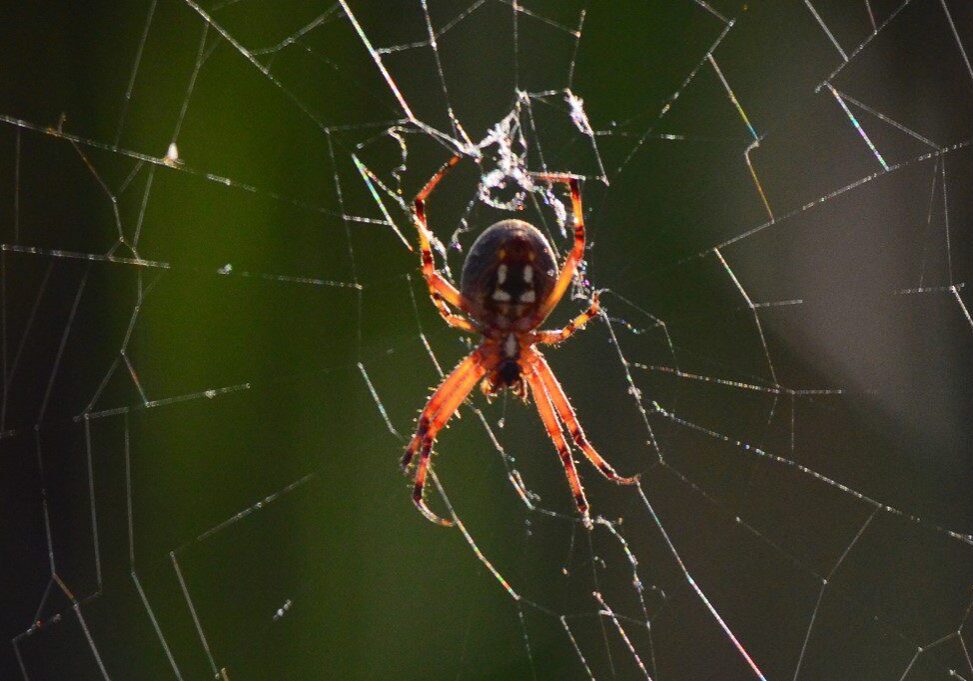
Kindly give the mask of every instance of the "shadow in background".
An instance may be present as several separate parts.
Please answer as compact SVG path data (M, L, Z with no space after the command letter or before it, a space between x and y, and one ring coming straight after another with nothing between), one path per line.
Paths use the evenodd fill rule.
M733 27L694 2L429 4L435 52L420 3L352 3L361 29L381 56L413 116L444 136L412 124L339 5L298 2L152 2L20 7L3 23L0 108L3 402L0 477L0 634L16 642L0 654L0 677L40 679L273 678L643 678L632 649L654 680L757 678L685 579L671 548L768 678L873 679L973 677L966 640L973 569L970 442L973 327L969 317L972 78L949 21L969 50L971 10L958 2L869 3L814 2L830 37L804 3L710 3ZM604 525L589 536L576 525L560 466L532 408L508 398L487 406L479 394L440 440L434 465L478 549L528 603L510 597L459 533L430 526L415 511L396 461L438 374L430 349L446 372L467 350L429 304L418 265L388 220L415 246L408 215L390 195L409 201L464 134L478 141L515 106L518 91L539 93L521 115L526 164L583 174L589 233L586 279L603 294L609 317L548 355L594 443L621 472L643 472L643 489L668 534L664 538L637 492L608 485L585 463L578 464L596 512L615 520L630 553ZM478 170L465 161L430 200L430 221L456 274L476 234L504 213L477 201ZM565 247L551 207L538 202L522 212ZM528 511L509 479L515 469L537 505L559 516ZM566 88L581 99L594 136L571 118ZM591 595L596 589L619 615L629 643ZM381 214L354 158L366 166L389 215ZM551 320L562 324L585 303L564 301ZM160 164L174 139L180 160ZM729 97L731 88L760 144Z

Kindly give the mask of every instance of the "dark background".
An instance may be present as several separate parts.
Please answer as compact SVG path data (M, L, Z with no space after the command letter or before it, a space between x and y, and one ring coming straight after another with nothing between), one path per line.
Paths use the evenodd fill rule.
M269 71L264 75L185 2L158 0L127 105L123 103L151 5L142 2L8 4L0 27L0 228L2 232L4 393L0 470L0 635L17 642L0 653L0 678L21 678L17 652L30 679L102 679L150 679L175 677L152 618L184 679L214 675L178 578L185 582L214 664L230 678L586 678L559 616L564 615L594 677L640 678L633 656L590 594L601 590L654 679L755 678L690 587L637 491L612 487L579 463L595 512L618 519L645 588L643 614L627 554L605 528L588 535L575 525L560 466L531 406L472 398L510 459L506 463L470 408L441 438L435 467L479 548L528 602L517 604L477 559L459 532L436 528L417 516L397 464L403 442L388 431L365 380L367 374L395 430L406 435L438 375L422 339L448 371L468 349L428 304L417 261L388 226L346 218L383 219L352 161L352 153L392 188L402 157L388 130L404 115L340 8L309 2L209 3L203 9ZM521 13L514 45L511 5L487 1L440 38L438 53L455 117L475 140L513 108L516 92L572 89L583 101L611 184L602 183L589 139L572 126L560 94L535 101L527 162L587 175L588 277L604 294L617 344L603 321L549 355L593 442L621 472L643 472L643 489L691 574L767 676L816 679L938 678L973 672L955 633L970 619L973 549L960 535L973 531L970 443L973 329L949 287L969 282L972 79L939 2L912 0L832 80L835 87L950 151L944 155L880 118L852 109L893 171L886 174L830 93L816 88L843 60L803 2L710 3L737 21L714 55L762 142L750 155L778 222L720 251L754 303L802 302L758 307L767 354L742 296L711 248L768 221L743 155L753 140L708 61L684 87L724 24L692 1L595 3L588 6L581 40ZM437 236L465 246L502 213L476 202L474 168L459 167L429 203ZM418 48L387 54L385 63L419 120L453 134L433 50ZM375 47L405 44L428 37L419 3L355 3L351 7ZM398 188L408 200L454 150L403 122L408 155ZM813 4L847 54L873 31L865 4L821 1ZM523 3L527 9L574 29L583 3ZM507 478L514 466L543 506L568 518L528 512ZM162 265L106 260L119 226L143 259ZM963 43L973 47L973 14L963 2L947 2ZM431 2L428 14L440 28L474 4ZM139 155L160 159L175 136L184 165L139 164ZM619 348L641 395L651 435L631 395ZM324 21L288 47L274 47L323 13ZM409 216L387 199L392 218L411 242ZM880 26L901 3L870 1ZM558 234L549 208L524 214ZM584 303L565 300L553 320L566 321ZM732 385L681 377L659 367L736 382ZM826 388L842 394L814 395L787 392Z

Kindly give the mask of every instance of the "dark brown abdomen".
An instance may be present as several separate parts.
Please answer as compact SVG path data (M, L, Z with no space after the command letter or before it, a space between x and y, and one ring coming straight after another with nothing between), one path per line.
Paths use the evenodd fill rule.
M545 236L531 224L516 219L508 219L496 223L485 230L475 241L464 263L461 278L461 292L471 306L470 314L484 325L502 330L508 328L516 321L530 315L550 292L556 281L557 267L553 252Z

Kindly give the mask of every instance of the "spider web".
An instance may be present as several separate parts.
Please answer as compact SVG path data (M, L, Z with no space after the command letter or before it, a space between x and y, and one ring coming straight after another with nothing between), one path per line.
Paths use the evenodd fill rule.
M957 679L973 680L969 628L973 579L970 424L973 323L969 306L973 12L959 1L550 3L497 0L391 3L152 0L84 10L28 7L8 28L0 121L3 215L1 295L4 628L12 644L0 662L3 678L340 678ZM396 462L430 387L473 346L438 319L420 275L408 202L442 163L456 152L465 157L428 201L438 262L452 276L481 228L513 212L541 227L564 256L570 219L562 190L534 184L531 172L561 171L582 177L589 241L584 268L552 319L563 324L600 289L605 314L548 356L594 444L621 474L642 473L637 487L616 487L578 461L596 522L590 533L579 523L558 461L531 405L473 396L438 442L428 500L458 523L452 531L432 526L416 514Z

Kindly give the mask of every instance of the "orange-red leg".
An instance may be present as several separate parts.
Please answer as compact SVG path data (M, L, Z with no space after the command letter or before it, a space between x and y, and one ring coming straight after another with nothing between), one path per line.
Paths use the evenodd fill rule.
M620 476L607 461L603 459L589 442L577 417L563 389L544 358L539 352L532 350L532 362L558 414L570 433L574 442L578 446L593 465L601 472L603 476L619 484L636 484L639 479L639 475L628 477Z
M446 173L460 160L460 156L454 156L438 170L414 200L414 217L419 237L422 272L428 286L431 299L445 321L451 326L472 332L478 332L477 328L465 318L452 313L446 303L463 310L467 308L460 292L436 270L425 212L425 200Z
M422 514L431 521L441 525L450 526L452 522L436 515L426 506L423 496L432 447L438 433L446 424L472 389L488 370L490 365L482 348L478 348L460 363L442 383L429 400L420 415L416 432L410 442L402 459L402 468L407 468L418 451L419 457L414 480L413 501Z
M407 467L420 446L423 439L428 435L431 423L440 411L443 405L452 395L458 391L468 394L470 388L463 390L471 375L476 375L477 379L472 379L471 385L481 378L486 371L482 367L485 357L485 353L481 347L462 360L447 377L443 380L429 399L419 417L417 429L406 450L401 462L403 468Z
M416 198L416 202L424 202L432 192L441 180L462 158L459 154L452 156L445 164L443 164L427 183L419 193Z
M453 313L443 300L438 293L433 292L431 295L433 302L441 316L448 325L471 333L480 333L480 329L468 319L460 315Z
M554 182L562 182L568 185L571 195L572 209L574 220L574 243L571 251L561 269L557 282L547 297L540 304L535 314L538 321L543 320L559 302L572 282L578 263L582 260L585 248L585 229L582 203L578 179L571 176L559 174L538 174L538 179Z
M547 390L541 379L532 367L526 373L526 377L531 389L538 412L548 434L555 446L563 467L577 507L582 517L582 520L586 527L591 527L591 522L588 503L582 485L580 481L570 449L555 415L551 400Z
M545 330L534 333L532 337L533 342L545 344L557 344L566 340L576 332L584 328L587 322L599 314L600 310L599 296L597 290L593 295L591 304L587 310L579 315L560 330Z
M464 308L462 297L458 290L436 270L424 210L424 203L419 199L415 200L415 215L416 225L419 236L421 264L422 273L430 290L430 295L437 306L443 301L461 309Z

